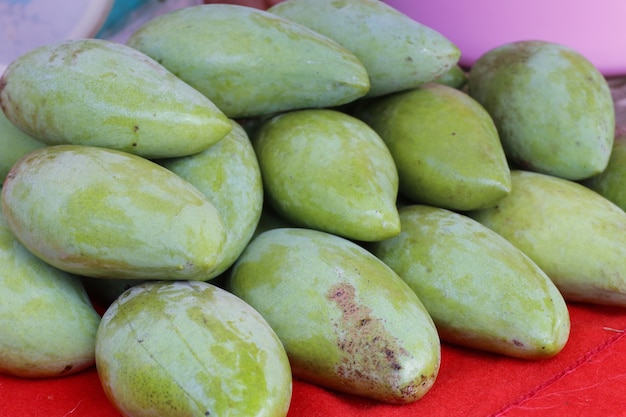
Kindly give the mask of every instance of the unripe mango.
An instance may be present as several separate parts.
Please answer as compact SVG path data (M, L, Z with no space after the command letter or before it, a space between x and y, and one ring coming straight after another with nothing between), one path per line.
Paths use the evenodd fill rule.
M93 307L78 277L59 270L42 261L33 255L17 241L7 224L4 216L0 210L0 372L20 377L35 378L55 377L74 373L94 365L94 355L96 331L100 321L100 317Z
M154 60L134 49L124 45L98 39L83 39L54 42L34 49L17 58L7 68L0 79L0 104L8 119L19 128L34 138L50 145L71 144L108 147L149 158L174 157L196 153L207 148L225 136L232 129L228 119L210 100L175 76Z
M124 152L104 148L76 145L56 145L38 149L28 154L13 166L2 189L2 206L9 226L19 241L38 257L61 270L90 277L141 279L186 279L203 280L212 273L221 261L225 232L221 218L213 204L195 187L172 172L147 159Z
M392 268L416 293L433 319L442 340L464 346L526 359L539 359L553 357L562 350L569 338L570 324L569 313L563 297L549 277L523 252L494 231L464 215L441 208L419 205L410 205L400 208L401 233L396 237L372 244L369 248L376 256Z
M457 63L460 57L460 49L437 31L420 23L381 1L375 0L287 0L272 6L268 11L299 23L334 40L352 52L364 65L369 76L371 87L366 97L376 97L412 88L434 80L444 74Z
M96 338L96 368L105 393L124 417L166 416L171 417L208 416L234 416L285 417L290 404L292 377L288 359L280 340L262 316L239 298L209 283L194 281L154 281L138 285L123 293L104 313Z
M626 306L626 213L608 199L576 182L540 173L512 170L512 192L494 207L467 213L471 217L503 236L529 256L554 282L566 300L607 305Z
M235 264L226 287L262 314L282 341L290 360L294 376L328 388L397 404L414 402L427 393L435 381L440 361L440 341L432 320L415 294L400 277L381 261L357 244L338 236L316 230L296 228L279 228L266 231L255 237Z
M205 151L196 154L178 158L159 161L160 164L188 181L206 196L217 209L224 224L226 238L220 263L207 279L214 278L231 266L247 245L255 231L260 218L263 206L263 184L259 166L254 149L246 132L237 122L232 121L233 127L231 131L225 138Z
M618 130L616 133L610 158L606 168L600 173L585 180L581 181L582 184L597 192L624 210L626 210L626 131Z
M0 149L3 151L0 151L0 187L12 165L18 161L23 156L32 150L46 146L45 144L34 139L30 136L20 130L8 120L2 111L0 111Z
M566 46L546 41L530 40L507 43L487 51L473 64L469 74L468 87L469 94L482 104L491 115L498 129L506 155L517 168L551 175L573 180L580 180L600 173L607 165L612 147L615 123L614 104L607 81L586 57Z
M439 83L429 83L408 91L366 101L354 107L351 113L365 122L379 134L391 152L398 171L400 193L413 202L455 210L470 210L493 205L510 191L510 172L497 130L489 114L479 103L462 91Z
M335 106L350 102L366 94L370 87L367 71L355 55L334 41L295 22L256 8L232 4L203 4L179 9L151 19L131 35L126 44L149 55L214 102L230 118L251 117L302 108L314 108Z
M392 157L381 138L368 125L353 117L338 111L327 109L306 109L280 114L269 119L258 128L252 140L261 169L267 200L280 216L292 224L333 233L353 240L374 241L396 235L399 231L399 219L395 204L398 187L398 174Z

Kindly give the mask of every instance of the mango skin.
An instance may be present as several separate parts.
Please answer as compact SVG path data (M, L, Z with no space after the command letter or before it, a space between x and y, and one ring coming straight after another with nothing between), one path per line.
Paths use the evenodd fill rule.
M352 52L364 65L369 76L371 87L365 97L376 97L412 88L434 80L444 74L457 63L460 57L460 49L437 31L420 23L381 1L375 0L350 0L346 1L326 0L287 0L270 7L268 11L299 23L334 40Z
M492 206L510 192L510 170L494 122L484 108L466 93L452 87L436 83L427 83L418 88L380 98L368 100L354 107L351 113L366 123L378 133L388 147L398 169L400 193L413 202L455 210L470 210Z
M233 295L208 283L197 281L154 281L140 284L123 293L104 313L96 338L96 368L105 393L118 410L126 417L145 417L158 415L171 417L204 416L239 416L284 417L289 407L292 388L292 379L288 358L280 341L264 319L251 307Z
M434 80L433 82L446 85L457 89L463 91L467 84L468 80L468 76L464 69L457 64L453 66L445 73Z
M157 162L191 183L208 198L217 209L224 224L226 235L222 258L218 266L207 278L212 279L224 272L231 266L252 238L261 217L264 195L261 173L254 149L247 134L240 124L232 120L233 128L225 138L205 151L193 155Z
M227 117L207 98L172 74L151 58L130 47L110 41L95 39L84 39L53 42L25 53L10 64L0 78L0 106L10 121L30 136L49 145L68 144L99 146L120 150L149 158L176 157L195 153L207 148L225 136L231 127Z
M0 373L27 378L39 378L56 377L76 373L93 365L95 360L95 336L101 318L93 307L81 282L79 277L61 271L45 263L33 255L16 240L9 228L3 215L0 210L0 335Z
M390 268L360 246L346 239L325 232L299 228L279 228L266 231L255 237L235 264L226 288L247 302L263 315L282 341L290 360L294 376L327 388L375 399L387 403L404 404L416 401L427 393L435 381L440 363L440 341L432 320L415 294Z
M519 169L543 173L571 180L581 180L597 174L605 169L611 153L615 123L614 104L607 81L591 62L576 51L559 44L543 41L520 41L505 44L486 52L474 64L469 72L468 93L484 106L491 115L498 129L506 155L512 163Z
M269 119L258 128L252 140L262 174L267 200L280 216L292 224L336 234L354 240L373 241L395 236L399 231L399 221L395 202L398 190L398 174L392 157L381 138L362 121L341 112L328 109L305 109L277 115Z
M446 209L421 205L411 205L400 208L401 233L396 237L368 246L372 253L392 268L416 293L433 319L442 340L463 346L519 358L535 360L553 357L561 351L568 341L570 329L569 313L562 295L547 275L520 250L495 232L466 216Z
M128 45L152 57L190 85L210 98L228 117L236 119L264 115L301 108L318 108L335 106L355 100L369 92L370 84L367 72L363 65L351 52L332 40L295 22L256 8L231 4L205 4L179 9L152 19L133 33L127 41Z
M526 254L551 278L567 301L584 302L603 305L626 306L626 267L624 263L626 256L626 213L608 199L576 182L535 172L514 170L512 174L512 192L494 207L465 213L503 236Z
M585 186L597 192L624 210L626 210L626 132L621 131L617 131L614 141L613 147L609 161L606 168L599 174L586 179L580 182Z
M0 149L3 149L0 153L0 187L3 182L11 167L15 163L23 156L32 150L46 146L45 144L33 138L20 130L8 120L2 111L0 111Z
M225 239L224 225L216 208L200 191L177 175L153 162L138 156L110 149L77 145L56 145L38 149L28 154L13 166L2 189L2 207L10 228L20 242L39 258L60 269L78 275L100 278L151 279L187 279L202 280L212 273L221 260L222 249Z

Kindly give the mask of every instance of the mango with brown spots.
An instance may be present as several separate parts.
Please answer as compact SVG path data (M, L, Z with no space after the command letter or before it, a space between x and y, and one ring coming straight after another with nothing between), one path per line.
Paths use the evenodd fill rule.
M440 340L432 320L417 296L397 274L377 258L358 245L346 239L325 232L300 228L277 228L260 233L249 245L233 267L227 288L247 302L263 315L282 341L291 362L294 375L315 384L339 391L358 395L389 403L402 404L414 402L424 396L434 384L440 365Z

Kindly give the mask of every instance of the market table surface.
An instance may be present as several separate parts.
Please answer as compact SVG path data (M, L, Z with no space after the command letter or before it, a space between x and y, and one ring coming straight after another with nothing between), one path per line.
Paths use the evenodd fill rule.
M409 405L395 406L332 392L298 380L294 381L292 402L288 417L404 417L426 415L430 417L481 416L531 417L536 416L626 416L626 309L569 303L572 327L570 339L561 353L552 359L537 361L519 360L443 344L441 368L434 386L423 398ZM119 417L120 415L107 400L100 385L95 367L77 374L51 379L32 380L0 376L0 414L4 417Z

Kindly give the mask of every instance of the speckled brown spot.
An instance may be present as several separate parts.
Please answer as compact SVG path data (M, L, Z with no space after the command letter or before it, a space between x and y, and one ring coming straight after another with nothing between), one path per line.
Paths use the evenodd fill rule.
M355 296L355 289L351 284L343 283L332 287L328 293L328 298L339 306L342 313L341 317L334 325L337 336L337 346L341 352L341 357L336 366L336 374L343 379L346 386L361 386L367 389L380 391L381 385L388 385L390 392L409 397L416 393L418 384L411 384L407 386L401 386L402 356L409 357L408 352L400 346L397 340L386 329L384 320L374 317L370 308L360 303Z

